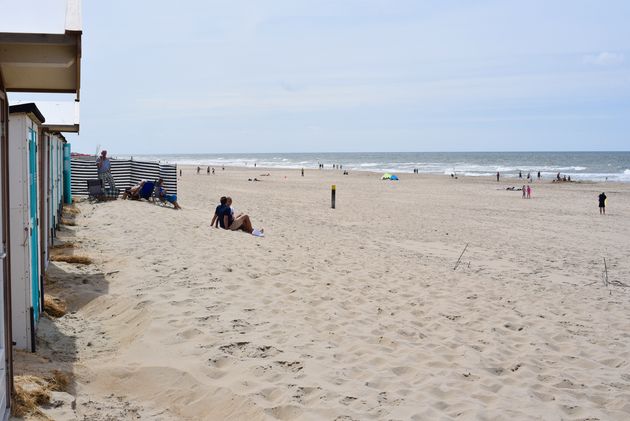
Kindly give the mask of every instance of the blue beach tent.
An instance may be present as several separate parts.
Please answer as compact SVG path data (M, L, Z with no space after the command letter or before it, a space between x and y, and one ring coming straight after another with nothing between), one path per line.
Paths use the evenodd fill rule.
M383 180L399 180L399 178L395 175L393 175L389 173L385 173L381 178Z

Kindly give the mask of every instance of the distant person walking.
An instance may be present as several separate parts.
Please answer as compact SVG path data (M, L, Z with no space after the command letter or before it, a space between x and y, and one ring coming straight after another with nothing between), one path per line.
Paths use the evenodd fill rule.
M301 171L301 176L304 177L304 168L302 168Z
M531 188L528 184L527 187L527 199L531 199Z
M538 171L537 176L538 179L541 179L541 173L542 172Z
M111 173L111 163L107 155L107 150L102 150L100 157L96 161L98 176L99 179L103 185L106 181L111 190L115 190L115 182L113 177Z
M216 168L212 167L212 175L216 174L215 173L215 169Z
M519 178L522 179L522 173L523 172L519 171Z
M200 174L200 170L201 170L199 166L197 168L197 174L199 175Z
M527 190L525 185L523 185L522 188L522 198L525 199L526 199L527 194Z
M496 176L497 182L501 181L500 180L500 172L497 171Z
M180 178L182 175L182 169L180 169L179 172Z
M207 170L207 175L211 174L210 173L210 168L208 165Z
M607 197L603 191L598 197L599 205L599 211L601 215L605 215L606 211L605 213L606 201Z

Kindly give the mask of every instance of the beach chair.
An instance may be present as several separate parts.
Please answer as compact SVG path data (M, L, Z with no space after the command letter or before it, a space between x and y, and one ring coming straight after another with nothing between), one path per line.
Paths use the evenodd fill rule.
M102 200L104 194L103 189L102 180L98 179L94 179L90 180L87 180L87 186L89 200L90 199Z
M140 200L141 199L145 199L150 201L154 201L154 196L155 182L150 181L146 181L142 187L139 193Z

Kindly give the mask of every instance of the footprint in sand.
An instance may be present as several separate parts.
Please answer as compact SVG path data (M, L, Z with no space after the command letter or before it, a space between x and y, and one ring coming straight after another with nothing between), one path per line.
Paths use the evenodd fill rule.
M283 352L272 346L264 345L259 346L251 344L250 342L237 342L226 345L220 346L218 350L230 355L241 358L269 358Z
M187 340L193 339L194 338L202 334L203 332L195 328L191 328L177 334L177 336L178 336Z
M303 411L300 407L292 405L283 405L275 407L266 409L265 408L265 412L269 415L277 419L285 421L298 419L302 415Z
M291 361L293 362L285 361L276 361L274 362L277 366L281 367L286 370L291 372L296 373L300 371L304 368L303 363L299 361Z

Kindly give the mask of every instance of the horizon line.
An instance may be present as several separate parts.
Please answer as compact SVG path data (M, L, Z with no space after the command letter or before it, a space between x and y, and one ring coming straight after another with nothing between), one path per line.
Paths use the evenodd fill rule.
M467 150L455 151L337 151L295 152L281 152L277 151L271 152L168 152L152 153L138 152L134 153L126 152L115 153L115 155L150 155L154 156L167 155L244 155L297 154L390 154L413 153L629 153L630 149L626 150L540 150L536 151L524 150L498 150L476 151Z

